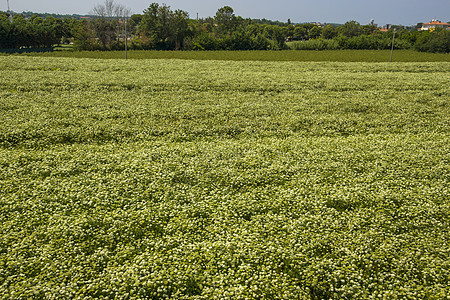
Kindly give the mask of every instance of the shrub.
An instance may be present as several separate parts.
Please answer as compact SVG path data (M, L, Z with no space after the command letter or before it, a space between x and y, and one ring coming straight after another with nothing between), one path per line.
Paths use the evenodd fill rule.
M289 43L289 48L293 50L335 50L340 49L340 45L339 44L336 40L328 39L312 39L314 40L301 41L293 42Z
M215 39L207 33L204 33L199 35L192 39L189 43L192 50L218 50L217 45L216 39Z

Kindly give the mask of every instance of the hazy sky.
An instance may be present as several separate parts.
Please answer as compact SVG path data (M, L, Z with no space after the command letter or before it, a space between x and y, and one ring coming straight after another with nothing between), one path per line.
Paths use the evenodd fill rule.
M191 18L195 18L198 12L200 18L214 16L217 10L226 5L231 6L237 15L247 18L262 18L285 21L289 18L295 23L315 21L333 23L344 23L350 20L355 20L362 24L368 24L373 17L378 25L391 24L413 25L419 22L427 22L433 19L438 19L445 22L450 21L450 0L308 0L278 0L274 1L264 0L230 0L226 1L216 0L167 0L163 1L149 0L114 0L118 3L122 4L131 9L132 13L140 13L153 2L164 3L168 5L173 9L181 9L189 12ZM11 10L18 12L26 11L68 14L88 14L96 4L103 3L105 0L9 0ZM0 0L0 10L7 11L7 0Z

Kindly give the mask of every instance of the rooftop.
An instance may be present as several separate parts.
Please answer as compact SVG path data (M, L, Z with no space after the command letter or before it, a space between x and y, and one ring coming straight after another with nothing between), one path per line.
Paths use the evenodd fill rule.
M441 21L436 20L432 20L432 21L428 23L424 23L423 25L441 25L450 26L450 24L441 22Z

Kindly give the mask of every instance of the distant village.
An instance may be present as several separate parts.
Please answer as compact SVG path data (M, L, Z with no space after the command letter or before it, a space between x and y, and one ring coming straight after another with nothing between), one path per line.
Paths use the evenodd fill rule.
M446 23L439 20L431 20L430 22L424 23L417 23L417 25L413 26L407 26L399 25L387 24L383 26L379 26L379 25L374 23L374 19L373 18L369 24L369 25L376 26L381 32L385 32L389 31L392 27L401 28L412 30L417 29L415 30L424 31L432 31L438 28L443 28L449 30L450 30L450 23ZM323 28L328 25L330 25L329 23L315 22L307 22L308 24L312 24ZM333 25L337 26L341 26L344 24L330 24Z

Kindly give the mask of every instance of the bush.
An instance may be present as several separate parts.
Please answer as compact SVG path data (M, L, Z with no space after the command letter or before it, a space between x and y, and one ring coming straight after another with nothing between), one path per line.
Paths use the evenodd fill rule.
M340 49L340 45L339 44L336 40L330 39L315 39L311 40L303 41L292 42L288 45L290 49L295 50L336 50Z
M252 46L253 50L265 50L269 49L271 44L269 39L263 35L262 34L258 34L254 37L252 37Z
M334 39L318 39L295 42L289 44L290 49L297 50L335 50L342 49L365 50L383 50L390 49L392 45L392 38L387 35L378 35L372 36L362 35L349 38L349 37L340 36ZM411 44L407 40L396 39L394 45L395 49L411 49Z
M216 39L215 39L207 33L203 33L190 40L188 44L192 51L193 50L218 50Z

